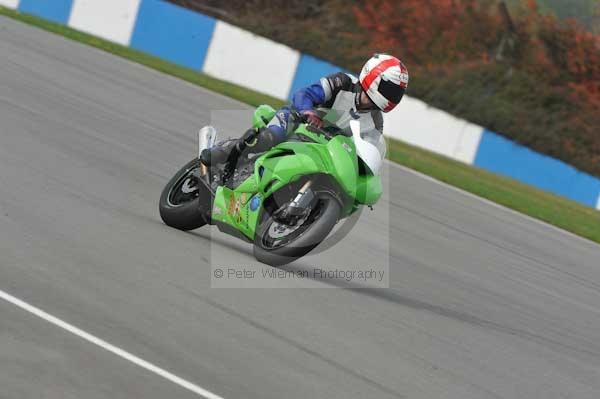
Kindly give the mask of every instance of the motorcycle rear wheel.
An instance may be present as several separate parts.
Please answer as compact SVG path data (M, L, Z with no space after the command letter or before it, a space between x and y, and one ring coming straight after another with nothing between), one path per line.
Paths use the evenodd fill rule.
M159 202L159 212L162 220L169 226L177 229L186 231L195 229L203 226L207 223L205 214L207 214L203 208L202 204L206 203L210 204L211 194L205 185L198 181L198 171L200 164L199 159L193 159L180 169L170 180L164 188L161 194Z

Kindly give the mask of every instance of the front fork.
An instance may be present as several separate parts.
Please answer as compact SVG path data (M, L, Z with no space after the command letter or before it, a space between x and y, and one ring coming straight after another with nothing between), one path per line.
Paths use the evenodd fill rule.
M312 184L312 180L308 180L300 189L293 201L288 204L283 206L278 212L277 218L289 225L294 225L299 221L307 217L317 200L317 198L311 188Z

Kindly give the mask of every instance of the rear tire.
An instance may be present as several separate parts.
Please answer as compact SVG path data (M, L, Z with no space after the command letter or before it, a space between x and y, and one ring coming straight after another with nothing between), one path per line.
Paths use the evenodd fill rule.
M336 198L331 194L327 192L315 192L319 200L317 206L313 210L309 219L316 218L300 234L284 246L277 247L273 247L268 243L273 240L271 237L273 226L277 222L272 215L266 213L259 228L256 233L254 243L254 255L256 259L263 263L273 266L281 266L289 263L307 254L322 242L329 234L337 222L341 214L342 209L340 204Z
M199 201L211 203L210 198L211 195L207 188L201 183L196 181L197 191L188 193L190 198L186 201L185 190L180 193L175 190L181 190L186 181L194 170L199 167L199 159L193 159L178 171L170 180L162 191L159 202L159 213L164 223L171 227L184 231L191 230L201 227L207 223L205 219L205 214ZM173 200L178 198L180 201ZM188 186L191 183L187 182Z

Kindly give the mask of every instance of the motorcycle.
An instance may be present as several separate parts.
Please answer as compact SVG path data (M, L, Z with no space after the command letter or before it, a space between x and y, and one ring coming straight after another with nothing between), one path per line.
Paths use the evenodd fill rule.
M192 230L208 224L217 226L220 231L240 238L253 244L253 252L256 259L268 265L279 266L289 263L307 254L326 238L338 222L350 216L363 206L373 206L382 195L382 183L379 174L385 153L385 143L380 134L375 139L361 135L359 121L351 120L349 130L342 130L334 126L319 128L310 125L296 112L292 112L289 119L287 140L256 156L241 156L232 172L221 165L207 167L200 162L200 152L216 143L216 130L209 125L200 130L198 155L179 170L164 187L159 200L160 216L166 225L182 230ZM277 112L269 105L261 105L254 112L252 122L253 129L263 129Z

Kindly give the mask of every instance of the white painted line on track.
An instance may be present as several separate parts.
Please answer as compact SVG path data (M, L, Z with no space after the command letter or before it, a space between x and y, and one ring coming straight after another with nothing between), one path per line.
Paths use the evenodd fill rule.
M205 389L175 375L142 359L103 340L76 327L66 322L47 313L42 310L23 301L1 290L0 291L0 298L38 317L75 335L116 355L167 380L200 396L207 399L223 399L223 398Z
M585 242L593 245L597 247L598 243L584 237L582 237L541 220L532 217L497 203L485 198L464 190L460 188L436 179L430 176L409 168L403 165L391 161L385 158L386 163L397 168L426 180L462 194L466 196L485 203L493 207L523 218L528 220L536 224L544 226L550 229L568 236Z

